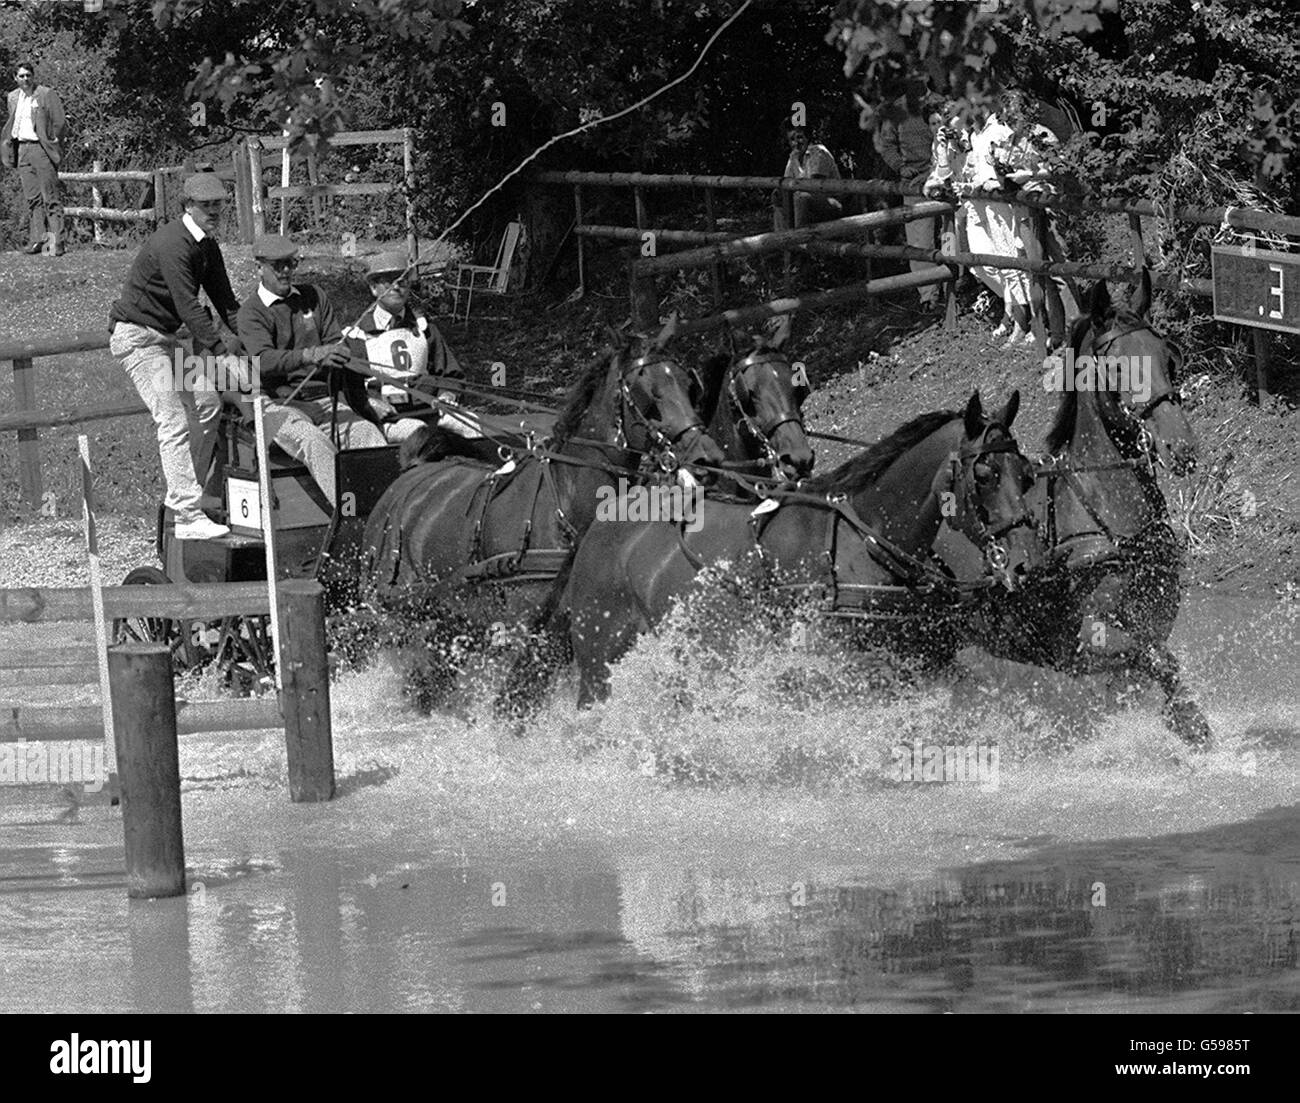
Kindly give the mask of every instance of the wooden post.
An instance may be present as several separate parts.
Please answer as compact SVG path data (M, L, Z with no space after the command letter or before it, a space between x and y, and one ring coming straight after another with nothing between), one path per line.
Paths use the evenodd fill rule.
M653 276L639 273L636 267L636 260L634 255L631 280L632 296L631 310L634 327L643 332L648 332L659 324L659 307L656 284ZM634 199L636 224L638 232L646 230L647 213L643 189L634 187Z
M645 231L648 219L644 193L643 189L638 187L633 189L634 193L635 219L636 228L640 231Z
M957 319L957 285L962 270L956 265L949 265L953 278L945 284L945 331L950 333L955 332ZM955 213L948 212L943 215L940 237L940 245L943 253L951 255L959 251Z
M1045 358L1050 337L1047 315L1048 294L1046 288L1049 278L1039 273L1029 273L1025 279L1028 284L1031 327L1038 356ZM1027 259L1042 262L1046 256L1046 216L1044 212L1022 207L1013 206L1018 219L1028 232L1024 234L1023 242Z
M281 168L281 187L286 190L291 184L291 158L288 140L290 132L286 128L283 133L286 141L282 149ZM288 196L281 194L280 202L279 234L288 235Z
M1147 262L1142 232L1140 215L1131 212L1127 215L1130 232L1130 239L1133 268L1140 269L1145 267Z
M88 437L81 433L77 439L82 471L83 532L87 550L90 588L95 635L105 739L105 767L111 773L116 771L116 755L107 654L108 640L103 601L101 563L98 549L93 490L93 471L91 465Z
M1260 328L1252 328L1253 341L1256 370L1256 382L1257 400L1260 405L1264 405L1269 394L1269 376L1271 332Z
M417 233L414 196L416 192L416 178L413 157L413 130L409 128L403 128L403 166L406 197L406 217L408 256L410 263L414 264L418 261L419 253L418 237Z
M154 221L155 227L161 226L167 217L167 187L166 182L167 174L161 169L154 172Z
M585 295L585 240L579 229L583 226L582 185L574 184L574 193L575 221L574 231L577 242L579 293L580 297Z
M247 139L251 188L252 233L257 237L266 233L265 206L265 190L262 167L262 152L260 143L255 136Z
M96 245L103 245L103 231L102 224L97 218L93 220L93 240ZM92 206L97 210L103 206L102 195L100 189L97 184L92 186ZM92 163L92 172L99 173L103 171L103 160L95 159Z
M289 784L292 802L326 801L333 798L335 791L328 664L327 660L323 587L315 580L286 580L279 586L283 605L283 630L280 646L280 658L283 682L282 707L285 724Z
M319 170L315 152L312 148L308 147L307 158L308 183L313 186L319 185ZM323 220L323 209L321 197L317 194L311 194L311 207L313 227L319 230Z
M704 201L707 230L711 232L716 232L717 228L715 206L715 190L711 188L704 188ZM721 264L715 261L710 267L712 296L715 308L721 307L722 297L722 269Z
M782 252L783 264L783 293L788 297L792 295L794 283L793 264L793 254L791 250L785 248ZM792 191L782 190L781 195L786 228L791 230L795 229L795 218L794 195Z
M125 643L108 650L114 730L117 736L128 894L131 899L185 895L185 874L176 719L171 649L165 644Z
M248 157L246 147L237 143L232 150L233 189L239 238L243 244L251 244L252 239L247 166Z
M43 491L38 429L29 428L17 430L19 461L20 496L29 506L39 509L42 503ZM15 358L13 362L15 411L19 413L34 413L36 406L32 358Z

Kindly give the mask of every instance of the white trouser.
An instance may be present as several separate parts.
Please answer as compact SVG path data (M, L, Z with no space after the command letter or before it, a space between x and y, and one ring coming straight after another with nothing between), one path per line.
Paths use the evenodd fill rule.
M336 480L336 448L329 435L332 401L328 396L317 399L284 401L269 400L263 408L264 424L273 441L287 453L304 464L331 505L335 506ZM344 402L340 401L337 410L337 425L340 447L345 448L383 447L387 442L383 434L375 425L358 415Z
M174 370L178 349L184 356L185 346L177 337L149 327L118 321L114 326L109 347L113 356L119 359L148 409L156 425L158 447L166 488L165 504L174 511L181 522L200 520L201 480L206 479L217 440L222 401L216 389L203 389L206 379L195 382L193 390L187 389L183 374Z

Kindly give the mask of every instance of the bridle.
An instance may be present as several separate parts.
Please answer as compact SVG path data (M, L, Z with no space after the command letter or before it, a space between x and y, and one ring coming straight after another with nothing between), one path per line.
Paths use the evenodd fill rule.
M1004 453L1014 454L1024 461L1027 471L1032 469L1031 463L1021 452L1015 439L1008 434L992 442L985 441L991 425L977 441L965 444L951 456L951 484L958 495L957 517L963 519L955 526L982 550L992 572L1004 575L1011 559L1003 538L1017 528L1026 527L1036 534L1038 527L1026 501L1021 496L1021 511L1011 519L994 527L988 522L986 510L976 495L977 480L973 467L988 455Z
M1149 470L1153 471L1157 462L1163 464L1156 446L1156 437L1148 422L1162 404L1168 402L1176 406L1181 406L1181 394L1176 387L1152 396L1139 407L1134 407L1123 401L1116 402L1128 425L1134 432L1138 454L1145 459ZM1145 322L1137 325L1114 325L1089 341L1090 353L1095 359L1106 355L1106 351L1115 341L1134 333L1149 331L1167 346L1176 365L1182 364L1182 353L1180 348L1149 324Z
M640 427L647 439L659 452L658 460L662 469L667 472L675 471L681 464L672 448L693 431L702 435L706 428L698 416L671 437L644 413L631 393L630 379L661 369L670 376L674 369L681 370L681 365L673 358L659 352L651 352L632 360L621 370L619 384L621 406L616 441L620 448L629 448L627 427L630 414L632 423ZM702 392L704 386L694 369L686 369L689 374L695 394ZM649 449L632 449L645 452Z
M743 374L750 369L772 364L772 373L777 374L776 364L789 368L789 360L783 353L768 351L755 351L736 364L728 377L728 397L732 410L742 427L756 442L763 451L765 460L773 474L781 474L782 460L771 441L780 427L790 423L803 424L796 405L788 416L779 416L765 423L749 412L740 390L741 386L745 387L745 397L749 397L752 406L752 391L742 380Z

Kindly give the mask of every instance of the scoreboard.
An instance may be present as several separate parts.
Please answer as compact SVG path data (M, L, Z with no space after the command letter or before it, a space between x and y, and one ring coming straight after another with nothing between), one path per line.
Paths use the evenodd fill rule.
M1300 333L1300 254L1269 251L1250 246L1213 245L1212 251L1213 293L1213 316L1217 320L1290 333Z

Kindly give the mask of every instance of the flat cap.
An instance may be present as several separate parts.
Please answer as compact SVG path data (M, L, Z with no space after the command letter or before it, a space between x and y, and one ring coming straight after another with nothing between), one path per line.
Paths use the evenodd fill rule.
M367 276L384 275L405 272L409 267L407 254L401 251L390 251L378 254L370 259L367 269ZM411 272L412 276L416 270L412 266Z
M228 194L224 185L214 172L201 172L190 175L186 178L183 185L183 193L186 198L198 201L210 201L228 198Z
M278 234L263 234L256 237L253 244L253 255L257 260L274 261L296 257L299 250L289 237Z

